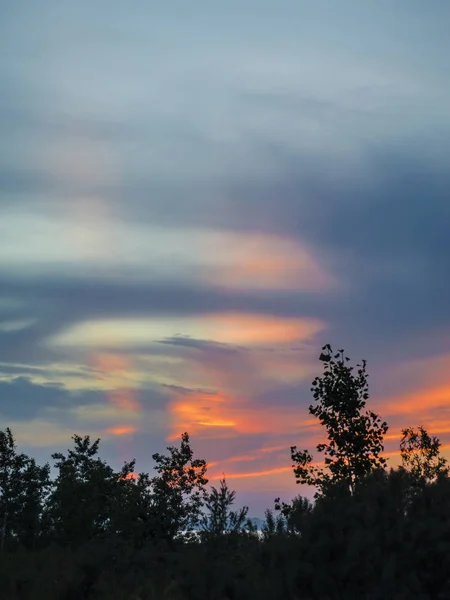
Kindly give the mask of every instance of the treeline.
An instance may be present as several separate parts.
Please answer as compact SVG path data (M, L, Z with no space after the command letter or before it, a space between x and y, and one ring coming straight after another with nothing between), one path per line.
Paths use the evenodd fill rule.
M253 600L401 600L450 598L450 479L447 461L440 455L440 442L422 427L404 429L399 443L402 465L389 469L383 456L383 439L389 427L377 414L365 407L369 396L365 361L353 368L342 350L335 354L327 344L322 350L323 374L312 383L314 401L308 410L323 426L326 440L317 446L316 461L308 450L290 449L296 482L315 487L314 501L298 495L289 504L275 500L273 509L267 509L261 532L248 517L248 507L234 510L235 494L223 479L218 488L208 487L206 460L195 458L188 434L182 434L179 446L168 447L166 454L153 454L154 474L137 473L134 461L125 464L118 472L98 456L100 441L74 435L72 449L52 456L56 473L52 479L49 465L39 466L34 459L18 451L13 434L8 428L0 432L0 600Z

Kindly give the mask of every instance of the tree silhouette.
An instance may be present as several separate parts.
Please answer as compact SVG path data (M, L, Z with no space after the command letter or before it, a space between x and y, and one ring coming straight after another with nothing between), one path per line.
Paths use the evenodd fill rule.
M280 513L284 518L286 522L286 528L288 532L299 534L304 530L305 523L312 513L313 509L313 503L306 497L298 495L289 503L281 502L279 497L275 499L275 510L280 512Z
M357 373L353 373L354 368L348 365L349 360L344 354L344 349L333 355L330 344L322 348L320 359L324 367L323 375L314 379L311 390L317 403L309 407L310 414L319 419L320 423L326 428L328 442L317 445L317 451L324 454L325 469L312 465L313 458L308 450L297 450L296 446L291 446L291 457L294 462L294 473L298 483L312 485L318 489L317 495L326 493L332 485L341 484L353 491L356 482L366 476L374 469L385 466L386 461L381 455L383 448L383 438L389 428L376 413L368 410L364 411L369 394L365 361L357 365Z
M40 533L42 508L49 485L49 465L41 467L36 464L35 460L22 453L17 452L15 440L10 428L6 428L4 431L0 431L0 551L2 554L8 541L31 546L35 544Z
M278 514L274 513L271 509L266 509L264 522L262 526L262 533L263 539L267 540L275 536L279 536L285 533L287 528L286 519L283 514L279 513Z
M133 468L133 463L126 464L121 472L116 472L98 456L100 440L91 441L90 436L73 435L74 447L68 450L67 455L59 453L52 454L58 474L54 484L54 488L49 499L47 515L51 534L62 543L78 544L96 537L106 535L114 525L112 515L117 513L117 506L126 476Z
M225 478L220 480L220 485L219 489L211 485L211 492L206 494L204 504L206 511L201 520L201 527L204 532L210 535L221 535L241 532L244 528L247 519L248 507L246 506L237 511L230 510L235 501L236 493L234 490L230 490L226 482Z
M424 485L414 494L408 507L407 520L408 543L410 551L409 556L411 568L429 598L450 598L450 517L449 513L450 499L450 480L446 474L440 473L438 478Z
M420 426L416 429L409 427L402 430L402 438L400 444L400 450L403 467L411 473L416 482L422 482L431 483L441 476L449 474L449 465L447 460L440 455L440 451L441 443L436 436L431 437L423 426Z
M157 453L152 456L157 474L150 480L151 492L151 501L153 513L159 521L159 535L172 540L190 533L198 526L201 516L201 510L206 491L205 487L208 482L206 475L207 465L205 459L195 459L188 433L182 433L180 447L168 446L169 455L164 455Z

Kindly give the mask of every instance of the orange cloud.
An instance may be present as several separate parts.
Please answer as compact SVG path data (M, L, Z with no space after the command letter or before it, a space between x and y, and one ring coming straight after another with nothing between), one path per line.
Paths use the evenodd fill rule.
M248 346L290 344L312 337L324 328L324 324L318 320L298 318L281 317L248 313L225 312L227 313L209 314L202 319L202 324L209 339L217 341Z
M285 467L278 467L257 471L253 471L241 473L240 472L234 473L225 473L226 479L244 479L248 478L259 477L292 471L292 467L290 465ZM218 474L213 474L215 475L210 475L211 479L216 479L221 476Z
M259 457L256 455L249 454L245 455L233 456L228 459L227 462L233 463L238 462L251 462L257 460Z
M300 417L296 418L296 408L291 412L279 409L276 405L272 406L257 407L251 404L251 399L246 399L222 392L213 393L193 392L189 394L175 391L169 406L169 410L172 417L172 432L168 439L176 439L182 431L187 430L191 434L200 438L233 437L244 434L255 434L266 433L271 434L283 432L293 432L300 427Z
M292 480L286 479L287 483L295 484L295 480L289 448L283 445L284 453L275 457L274 465L268 466L268 457L262 455L263 449L259 449L260 456L255 456L254 459L260 459L262 462L260 469L256 467L250 471L228 471L227 467L228 463L232 463L236 462L232 458L220 463L222 475L221 476L225 475L226 479L236 479L259 478L281 474L292 473ZM310 464L317 467L324 467L324 461L314 461ZM213 481L219 478L219 471L208 474Z
M391 416L395 418L396 423L401 419L409 422L402 422L402 426L413 425L412 421L434 420L442 430L443 422L447 416L447 412L450 408L450 355L444 354L405 362L394 366L387 372L385 378L398 389L403 389L400 393L390 395L379 400L377 407L383 415L387 417ZM438 419L436 412L439 411Z
M297 240L272 234L259 234L246 231L242 233L235 233L215 234L210 242L211 250L211 256L219 257L215 264L213 269L205 270L205 279L209 284L230 289L308 290L322 290L334 286L336 282L325 270L306 247Z
M206 434L208 438L208 430L213 430L213 435L217 435L216 428L229 429L228 435L233 435L238 426L238 421L232 412L229 400L225 395L221 394L209 393L201 392L189 394L182 393L175 391L169 407L173 422L171 439L176 439L181 431L186 430L192 435Z
M429 412L431 408L437 408L441 407L445 408L450 407L450 385L448 383L429 388L424 387L418 391L412 392L407 392L400 395L383 400L380 405L385 408L386 414L396 415L401 414L416 413L418 416Z
M287 457L289 454L289 445L285 444L285 445L272 446L259 448L253 452L244 455L232 456L226 459L222 462L228 463L245 462L249 462L263 459L266 460L268 459L264 455L277 453L281 452L285 452Z
M244 345L251 350L231 353L206 351L201 354L188 355L186 359L191 366L191 376L197 379L199 387L208 388L212 391L193 391L189 393L174 387L168 409L172 418L170 439L175 439L182 430L203 438L222 437L233 437L244 434L275 433L282 431L292 431L296 424L295 416L287 410L280 411L276 405L276 395L272 406L255 407L255 396L271 388L276 377L276 368L269 369L270 359L277 363L277 349L271 353L264 350L264 346L273 346L297 343L310 338L322 327L321 323L301 319L273 317L262 315L235 313L208 314L203 320L203 326L211 339ZM293 381L294 361L298 363L297 381L310 372L310 365L300 363L300 353L291 351L290 377ZM289 355L284 350L284 357Z
M295 344L298 349L304 341L309 340L323 327L322 323L299 319L237 313L208 314L202 321L210 339L242 345L249 349L236 352L205 351L201 353L189 353L185 359L190 365L190 375L203 390L172 388L172 396L168 405L171 418L171 427L169 439L176 439L182 431L186 430L197 439L207 440L233 438L248 435L263 435L270 439L282 435L291 436L291 443L295 443L299 435L316 440L318 427L295 406L281 409L277 402L277 390L288 382L297 385L299 381L313 374L311 359L306 360L303 352L290 350L289 346ZM282 446L278 444L262 450L219 460L218 472L234 465L232 472L236 471L236 464L251 460L255 465L248 477L262 477L266 474L289 472L290 468L289 443ZM273 404L257 404L261 393L266 397L273 389ZM267 456L278 451L283 451L287 454L283 457ZM238 475L240 479L245 479L246 473Z
M114 435L120 436L132 434L136 432L137 428L133 426L120 426L116 427L112 427L107 429L107 433Z

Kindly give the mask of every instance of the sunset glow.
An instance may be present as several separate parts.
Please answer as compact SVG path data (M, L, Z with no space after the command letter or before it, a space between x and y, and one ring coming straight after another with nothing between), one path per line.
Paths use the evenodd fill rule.
M344 350L354 365L366 358L370 389L368 405L390 425L384 447L391 464L398 460L402 428L421 425L442 441L444 455L450 458L450 164L450 80L448 73L450 3L388 2L293 2L154 2L10 1L0 17L0 290L0 421L14 430L20 448L44 462L54 453L68 448L75 433L101 439L102 456L119 472L125 462L136 459L136 471L153 473L153 456L178 443L183 432L189 433L195 457L207 460L213 485L224 474L233 481L239 501L260 517L278 495L286 499L312 490L299 489L292 473L290 446L314 450L326 435L307 407L314 401L311 383L324 367L318 359L325 343Z

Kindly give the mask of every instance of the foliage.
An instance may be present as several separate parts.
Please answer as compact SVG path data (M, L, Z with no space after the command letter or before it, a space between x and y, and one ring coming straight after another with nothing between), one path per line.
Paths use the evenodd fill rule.
M415 481L425 483L431 483L441 476L448 475L449 469L448 461L440 455L440 449L441 443L436 436L431 437L423 426L420 426L416 429L409 427L402 430L402 438L400 444L400 450L403 467L411 473Z
M8 427L5 431L0 431L0 550L2 554L6 546L17 542L31 547L35 544L40 531L42 514L41 508L49 486L49 465L41 467L36 464L35 460L22 453L17 452L15 440L11 431Z
M310 414L317 418L326 429L328 442L317 445L317 451L324 454L324 468L313 465L313 458L308 450L297 450L296 446L291 446L291 457L294 463L294 473L298 483L314 486L318 489L317 495L326 494L332 485L339 484L344 485L352 492L357 482L365 477L374 469L385 466L386 461L381 455L384 448L383 438L389 428L374 411L364 410L369 396L366 367L365 361L358 365L357 374L353 373L354 368L348 365L349 360L344 354L344 349L333 355L330 344L322 348L320 359L324 367L323 375L314 379L311 390L316 404L309 407Z
M181 437L180 448L168 447L169 455L154 454L152 458L155 462L155 469L158 473L150 480L152 509L154 515L159 516L159 521L160 534L170 539L174 539L192 532L199 524L201 517L201 510L206 491L205 487L208 482L206 475L206 461L202 459L195 459L188 434L184 433Z
M272 510L268 509L265 512L265 519L264 523L262 527L262 533L263 539L267 540L275 536L283 534L286 532L286 520L282 514L275 514Z
M275 499L275 510L280 512L280 513L285 520L286 526L286 530L292 533L301 534L304 527L304 524L313 511L313 504L308 498L298 495L289 503L281 502L279 498Z
M106 534L116 527L116 518L119 507L125 499L124 486L128 474L133 471L134 463L125 464L121 472L116 472L104 461L98 455L100 440L91 441L90 437L73 436L74 448L68 450L66 455L62 453L52 454L58 474L54 483L45 514L48 525L48 534L62 544L76 545Z
M221 479L219 489L211 485L211 492L205 495L204 506L206 511L201 520L201 530L207 534L216 536L242 532L246 524L248 511L247 505L237 511L230 510L233 504L236 496L236 492L229 489L225 479Z

